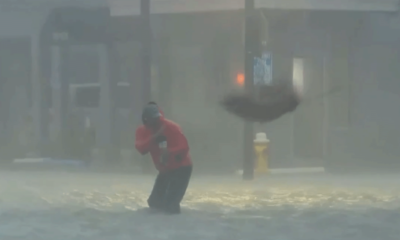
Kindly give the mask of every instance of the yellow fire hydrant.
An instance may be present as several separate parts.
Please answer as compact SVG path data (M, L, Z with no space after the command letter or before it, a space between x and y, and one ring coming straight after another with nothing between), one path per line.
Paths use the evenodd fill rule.
M254 146L255 156L256 157L255 162L255 172L258 173L268 173L268 156L269 144L270 142L265 133L261 132L257 133L255 138L253 142L254 142Z

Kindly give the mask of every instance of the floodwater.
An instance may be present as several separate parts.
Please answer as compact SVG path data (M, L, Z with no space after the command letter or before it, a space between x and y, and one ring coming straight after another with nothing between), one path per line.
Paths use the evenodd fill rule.
M400 177L392 176L359 177L319 176L298 177L288 176L259 178L252 182L242 182L239 176L221 177L194 177L184 201L182 215L170 216L146 212L146 200L153 182L153 176L137 176L84 173L29 172L1 172L0 177L0 239L53 240L156 240L160 239L183 240L266 240L398 240L400 235Z

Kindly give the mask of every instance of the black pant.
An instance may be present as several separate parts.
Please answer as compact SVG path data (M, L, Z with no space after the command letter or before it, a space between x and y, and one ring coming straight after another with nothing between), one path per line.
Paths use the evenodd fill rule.
M148 204L150 208L159 210L167 212L167 213L176 214L180 213L180 204L186 192L191 176L192 170L192 166L186 166L164 173L159 173L156 179L150 196L148 200Z

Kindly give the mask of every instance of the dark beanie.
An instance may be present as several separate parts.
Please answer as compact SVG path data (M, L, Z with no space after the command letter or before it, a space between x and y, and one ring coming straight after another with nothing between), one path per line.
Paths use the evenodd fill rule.
M157 105L152 104L148 104L143 108L142 115L142 119L144 123L155 119L161 117L161 114Z

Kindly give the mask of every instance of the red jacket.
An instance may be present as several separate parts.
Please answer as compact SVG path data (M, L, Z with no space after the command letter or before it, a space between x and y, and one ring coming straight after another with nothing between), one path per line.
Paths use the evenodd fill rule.
M161 118L163 130L162 135L166 136L167 142L167 149L169 153L169 157L166 163L162 164L160 161L161 151L157 143L154 142L152 138L153 133L151 129L147 128L143 125L137 128L135 136L135 147L141 154L145 154L150 153L154 164L158 171L163 172L173 170L183 166L188 166L192 165L191 158L189 152L189 147L188 142L181 129L179 125L169 120L165 119L162 116Z

